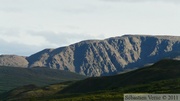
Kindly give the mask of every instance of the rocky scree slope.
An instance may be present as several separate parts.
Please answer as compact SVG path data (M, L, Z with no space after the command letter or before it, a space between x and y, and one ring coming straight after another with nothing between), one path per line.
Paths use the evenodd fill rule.
M71 45L66 47L62 47L55 49L46 49L32 55L26 58L28 62L28 66L26 67L32 67L39 66L52 68L54 69L67 70L81 74L89 76L100 76L113 75L128 69L134 69L132 68L142 67L147 64L152 63L154 63L162 59L167 58L174 58L179 59L180 53L180 37L176 36L150 36L130 35L124 35L126 36L109 38L104 40L88 40L77 43Z

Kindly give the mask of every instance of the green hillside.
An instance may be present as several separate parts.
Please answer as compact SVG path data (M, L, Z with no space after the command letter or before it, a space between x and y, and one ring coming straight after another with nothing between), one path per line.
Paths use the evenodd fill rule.
M99 77L87 78L87 79L75 82L66 82L58 84L51 85L43 87L40 88L32 85L23 87L22 88L18 88L8 92L0 96L6 100L25 101L94 101L98 100L105 101L123 101L123 94L126 93L154 93L152 94L159 93L180 93L180 61L174 60L163 60L158 62L151 66L145 67L137 70L122 74L116 75L117 76ZM29 89L31 88L32 90Z
M25 85L32 84L39 86L43 86L55 83L63 82L65 81L78 80L86 78L87 77L78 74L67 71L63 71L51 69L45 68L24 68L12 67L8 67L0 66L0 93L10 90L17 87Z
M53 95L57 93L62 89L65 87L69 86L68 85L73 83L74 82L76 81L67 81L62 83L53 84L46 86L42 87L38 87L35 85L31 85L33 84L23 86L13 89L8 92L1 94L0 97L1 100L0 101L3 100L11 99L20 101L22 101L18 99L26 99L26 98L28 99L38 97L45 97L51 95Z
M180 78L180 61L174 60L164 60L160 61L151 66L142 68L137 70L122 74L113 76L103 77L96 77L88 78L86 79L73 84L62 91L64 93L81 93L92 92L100 90L111 90L120 88L133 85L146 84L156 81L171 79Z

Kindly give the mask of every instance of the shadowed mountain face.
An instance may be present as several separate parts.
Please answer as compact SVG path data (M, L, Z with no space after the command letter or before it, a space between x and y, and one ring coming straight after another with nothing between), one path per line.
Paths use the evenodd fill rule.
M26 58L28 62L28 67L41 66L46 67L63 70L67 70L81 74L89 76L98 76L113 75L123 71L127 69L132 69L138 67L142 67L147 64L152 63L154 63L164 58L174 58L179 59L180 53L180 37L174 36L146 36L130 35L126 35L121 37L116 37L103 40L89 40L80 42L66 47L62 47L55 49L46 49L41 51Z

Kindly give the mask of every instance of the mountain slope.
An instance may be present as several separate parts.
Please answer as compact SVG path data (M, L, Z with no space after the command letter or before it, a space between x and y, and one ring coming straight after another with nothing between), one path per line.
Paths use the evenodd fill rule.
M38 66L45 66L50 68L54 68L62 70L67 70L81 74L89 76L98 76L113 75L123 71L126 69L131 69L137 67L142 67L147 64L152 63L154 63L164 58L175 58L176 56L180 56L180 37L174 36L151 36L125 35L127 36L117 37L111 38L103 40L89 40L76 43L66 47L61 47L57 49L46 49L31 56L26 59L29 61L29 67Z
M161 61L160 61L151 66L139 69L126 73L113 76L103 77L96 77L88 78L86 79L73 84L66 88L61 92L66 93L84 93L97 91L102 90L110 90L127 87L128 86L132 86L142 84L146 84L157 81L163 80L176 79L180 78L180 61L176 60L163 60Z
M54 70L55 69L41 68L24 68L12 67L8 67L0 66L0 93L3 92L10 90L17 87L25 85L32 84L39 86L42 86L54 83L64 82L65 81L78 80L86 78L87 77L78 74L66 71Z

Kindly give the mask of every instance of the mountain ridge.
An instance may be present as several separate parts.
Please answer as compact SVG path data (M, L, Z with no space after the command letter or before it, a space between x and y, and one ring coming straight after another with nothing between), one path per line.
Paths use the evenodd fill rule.
M28 62L27 67L31 68L36 66L54 68L52 69L67 70L73 72L74 72L88 76L100 76L113 75L123 71L127 69L131 69L139 67L143 67L145 65L150 63L154 63L162 59L167 58L175 58L179 59L180 53L180 36L161 36L141 35L123 35L125 36L113 37L102 40L86 40L75 43L68 46L56 48L57 49L45 49L30 56L25 58ZM0 61L0 65L2 64Z

